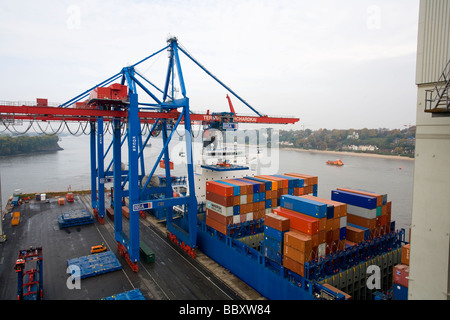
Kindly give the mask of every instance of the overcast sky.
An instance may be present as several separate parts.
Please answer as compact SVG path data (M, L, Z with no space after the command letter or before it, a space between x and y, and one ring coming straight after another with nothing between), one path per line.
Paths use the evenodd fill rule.
M62 103L121 70L125 66L132 64L166 46L166 39L169 34L176 36L181 44L201 63L262 114L300 117L300 123L285 128L333 129L362 128L405 128L405 125L415 124L417 91L415 77L419 0L340 0L303 1L299 0L271 1L254 0L198 1L179 0L151 1L74 1L1 1L0 9L0 100L14 101L18 100L33 101L39 97ZM226 90L210 78L185 57L181 56L191 110L227 111ZM163 52L138 67L149 79L162 87L167 66L167 53ZM234 98L233 102L237 113L251 114L251 110Z

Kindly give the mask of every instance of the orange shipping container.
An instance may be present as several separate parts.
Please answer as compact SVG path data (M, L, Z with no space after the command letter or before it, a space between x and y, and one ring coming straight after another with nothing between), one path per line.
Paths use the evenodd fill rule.
M353 298L350 295L345 292L342 291L326 283L323 283L322 286L323 286L330 290L334 292L343 294L345 298L345 300L350 300Z
M300 196L305 194L304 191L304 187L294 187L294 195L296 196Z
M347 214L347 223L355 224L360 226L365 227L372 230L375 229L376 225L376 219L368 219L350 214Z
M307 254L287 245L284 245L283 249L283 253L286 257L290 258L295 261L298 262L303 265L311 259L311 252L308 253L310 254Z
M274 180L266 178L263 176L256 176L254 177L262 180L269 181L270 181L272 185L272 191L276 191L280 188L283 188L281 187L283 186L279 185L279 181Z
M265 219L264 224L270 227L280 231L288 231L289 229L290 221L288 218L271 213L269 213L265 215Z
M288 182L289 180L278 177L276 177L269 175L263 175L259 176L255 176L258 178L261 178L272 181L272 185L273 187L273 182L276 182L277 184L277 189L289 188L288 187Z
M309 256L312 250L313 246L312 241L312 237L309 235L300 232L298 231L293 230L286 232L284 235L284 244L305 253L308 257Z
M298 274L303 277L304 277L304 265L300 264L299 262L295 261L284 255L283 258L283 266L288 269Z
M319 229L319 219L300 213L288 209L282 208L272 210L275 214L283 216L290 219L290 228L309 234L313 234L318 233Z
M355 243L359 243L364 241L364 230L356 228L349 226L347 226L346 229L346 239L350 241Z
M401 250L402 254L401 259L401 263L409 266L410 256L410 244L406 244L408 245L404 245Z

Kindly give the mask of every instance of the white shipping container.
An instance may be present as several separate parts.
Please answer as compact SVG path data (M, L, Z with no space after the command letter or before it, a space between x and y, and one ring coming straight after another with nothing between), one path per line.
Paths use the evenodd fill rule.
M233 207L226 207L216 203L209 200L207 200L206 203L206 207L222 215L227 216L233 216Z
M375 219L376 217L377 209L368 209L361 207L356 206L347 204L347 213L357 216L362 217L368 219Z

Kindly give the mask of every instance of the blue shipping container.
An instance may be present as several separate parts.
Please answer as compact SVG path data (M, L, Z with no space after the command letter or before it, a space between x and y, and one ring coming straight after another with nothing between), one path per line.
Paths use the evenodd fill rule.
M356 206L362 207L368 209L376 209L377 205L377 199L374 197L344 191L338 190L332 190L331 196L331 200L345 203Z
M277 252L272 249L268 247L263 247L263 252L264 256L281 265L282 264L282 260L283 258L281 253Z
M248 176L247 176L243 178L247 179L263 183L265 184L265 190L267 191L271 191L272 189L272 182L270 181L257 178Z
M104 300L145 300L145 298L139 289L135 289L126 292L118 293L120 294L115 294L111 296L104 298L101 299Z
M398 284L394 284L393 287L393 296L394 300L408 300L408 288Z
M283 231L283 232L270 227L266 225L264 225L264 235L271 238L276 240L282 242L284 238L284 233L287 231Z
M346 227L342 227L344 228L340 228L340 236L339 240L343 240L346 239L346 229L347 231Z
M282 253L283 247L283 241L280 241L272 238L266 235L265 235L263 244L265 245L263 246L270 248L275 251L281 253Z
M334 206L332 205L327 205L327 219L331 219L334 218Z
M277 177L285 179L292 181L292 182L290 185L288 182L289 186L290 187L294 188L299 187L303 187L304 185L304 180L300 178L293 177L284 175L274 175L272 176Z
M317 218L327 218L327 204L322 203L315 201L299 197L290 195L283 195L280 200L280 206L284 208L289 209L301 213Z

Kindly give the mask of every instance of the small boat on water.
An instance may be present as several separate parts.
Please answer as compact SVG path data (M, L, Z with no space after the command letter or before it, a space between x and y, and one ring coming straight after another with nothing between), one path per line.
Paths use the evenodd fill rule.
M344 164L342 160L340 159L336 160L333 160L335 161L330 160L326 162L326 164L331 165L339 166L343 166Z

